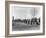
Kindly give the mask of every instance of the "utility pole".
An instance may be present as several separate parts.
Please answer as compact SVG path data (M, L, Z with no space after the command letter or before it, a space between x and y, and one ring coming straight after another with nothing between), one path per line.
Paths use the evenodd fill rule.
M35 15L35 9L34 7L34 10L33 19Z
M12 20L14 21L14 16L12 17L13 19Z

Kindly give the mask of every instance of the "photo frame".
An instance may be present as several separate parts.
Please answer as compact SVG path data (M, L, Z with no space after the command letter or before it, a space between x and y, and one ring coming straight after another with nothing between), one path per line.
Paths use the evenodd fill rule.
M19 37L19 36L35 36L35 35L44 35L45 34L45 4L44 3L34 3L35 2L5 1L5 37ZM32 22L31 21L32 21L32 18L30 19L30 13L33 15L33 19L34 19L34 15L35 15L35 17L38 17L39 20L39 17L40 17L40 22L38 22L38 24L36 25L36 26L34 25L34 26L30 25L30 22L31 22L31 24L32 24ZM35 11L33 11L34 10L34 8L38 10L35 12ZM34 23L37 23L37 22L33 21L33 25ZM13 33L11 31L16 31ZM38 11L38 14L36 12ZM14 17L12 17L13 15ZM25 21L26 18L26 21ZM35 30L32 29L35 29ZM29 11L29 10L31 10ZM18 12L18 11L20 11ZM30 12L30 11L32 11ZM14 15L14 14L16 14ZM26 15L24 16L24 15ZM14 18L12 19L12 18ZM16 19L18 19L16 20ZM20 20L18 21L18 20ZM14 24L15 23L15 25ZM22 25L22 24L24 24ZM39 25L37 26L37 25ZM27 29L29 29L27 30ZM37 30L35 31L35 30ZM11 10L12 9L12 10ZM35 13L34 12L35 12ZM14 20L13 19L14 19ZM31 20L31 21L30 20ZM20 24L21 24L21 25ZM19 26L18 26L19 25ZM40 29L41 29L41 30ZM32 31L33 30L33 31Z

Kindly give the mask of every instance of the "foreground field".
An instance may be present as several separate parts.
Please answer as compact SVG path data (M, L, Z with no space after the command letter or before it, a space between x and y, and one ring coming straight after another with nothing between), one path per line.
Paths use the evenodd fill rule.
M20 22L14 22L14 25L12 25L12 30L15 31L19 31L30 30L39 30L40 29L40 25L36 25L36 24L33 25L27 24Z

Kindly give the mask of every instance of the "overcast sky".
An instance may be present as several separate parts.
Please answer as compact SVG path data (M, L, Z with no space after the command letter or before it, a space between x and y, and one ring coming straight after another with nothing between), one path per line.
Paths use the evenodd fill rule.
M24 18L28 19L31 19L34 15L34 7L22 7L16 6L12 6L12 16L14 16L14 19L26 19ZM40 7L35 7L35 15L36 17L40 17Z

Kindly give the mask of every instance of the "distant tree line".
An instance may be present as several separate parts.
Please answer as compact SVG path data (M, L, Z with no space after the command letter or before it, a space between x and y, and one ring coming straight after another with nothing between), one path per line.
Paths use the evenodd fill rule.
M22 19L16 19L12 21L17 22L22 22L28 24L32 24L30 25L37 23L35 24L40 25L40 18L33 18L31 19L26 19L20 20Z

